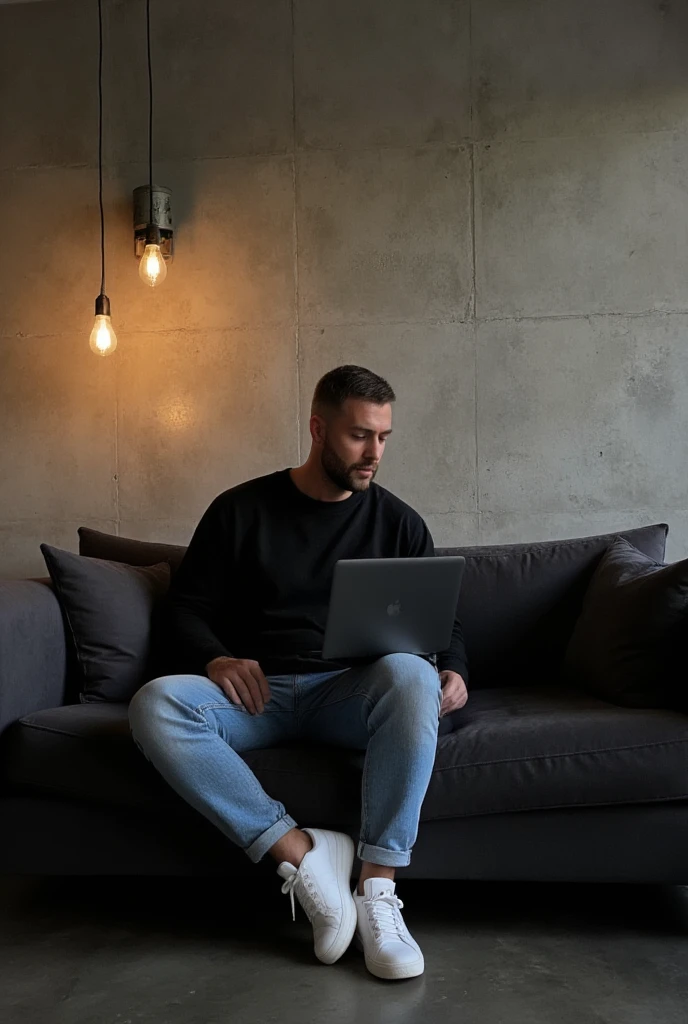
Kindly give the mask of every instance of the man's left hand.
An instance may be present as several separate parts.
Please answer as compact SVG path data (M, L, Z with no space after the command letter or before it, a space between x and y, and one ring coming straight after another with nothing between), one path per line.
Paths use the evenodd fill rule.
M439 673L442 689L442 701L440 713L440 717L464 707L468 699L468 694L466 685L461 675L451 670L445 670Z

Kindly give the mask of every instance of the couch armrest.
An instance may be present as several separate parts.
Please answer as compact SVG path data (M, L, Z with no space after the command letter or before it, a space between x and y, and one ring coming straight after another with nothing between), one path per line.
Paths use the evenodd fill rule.
M63 705L66 699L68 667L65 630L61 609L49 579L0 580L0 735L13 722L30 712Z

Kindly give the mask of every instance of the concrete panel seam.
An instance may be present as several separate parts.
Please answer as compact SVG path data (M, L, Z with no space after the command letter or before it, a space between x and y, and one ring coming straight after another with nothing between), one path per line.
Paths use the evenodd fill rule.
M302 460L301 425L300 351L300 311L299 278L298 212L297 192L298 188L296 158L297 137L295 43L295 19L294 0L291 0L290 9L291 16L292 76L292 179L293 201L293 253L294 275L295 333L295 361L296 387L295 394L296 416L297 456L299 466Z
M475 501L478 520L478 541L482 542L481 525L481 503L480 478L478 397L479 393L478 382L478 333L476 325L477 319L477 264L476 241L476 194L474 110L474 59L473 36L473 1L469 0L468 7L469 63L469 130L471 138L469 186L470 190L470 222L472 253L472 278L469 311L473 326L473 345L474 367L473 379L474 387L474 438L475 460Z
M120 422L119 411L119 384L120 378L119 371L120 363L118 359L115 365L115 403L114 444L115 448L114 455L115 473L114 482L115 514L114 518L116 535L120 536L120 488L119 479L120 475L119 470L119 426Z
M473 24L472 20L473 10L473 5L472 0L468 1L468 49L469 71L469 81L468 85L469 91L469 135L472 141L474 138L474 81Z
M474 432L475 454L475 495L476 511L480 514L481 508L480 472L478 398L479 393L478 382L478 332L474 321L473 328L473 340L474 372L473 376L474 386Z
M687 135L685 129L675 128L632 130L583 131L567 134L531 135L516 135L486 134L474 140L478 142L485 142L494 145L507 145L511 143L521 143L526 144L543 141L561 141L599 138L603 140L617 138L645 136L668 135L679 137Z
M480 515L499 515L504 513L508 514L529 515L534 514L552 516L579 514L584 516L593 515L605 515L646 514L652 516L661 515L665 513L682 513L687 512L688 508L659 506L651 508L625 508L605 507L593 509L586 509L571 507L558 509L518 508L508 508L504 507L485 509L481 510ZM435 513L439 514L450 514L448 513Z
M476 317L477 323L536 321L557 321L590 319L601 319L613 317L628 318L659 317L684 316L688 314L688 309L676 309L672 310L658 309L649 309L645 310L629 312L621 311L599 311L589 312L583 311L576 313L562 314L516 315L502 317L494 316Z
M464 151L470 146L473 140L468 136L461 136L459 141L447 142L442 141L436 142L418 142L413 144L393 143L381 143L373 145L353 145L323 146L303 145L296 142L296 149L299 154L330 153L353 154L371 152L383 152L396 151L400 153L408 152L413 153L438 151Z
M425 318L421 319L370 319L354 321L335 321L323 323L321 319L308 320L304 319L299 320L300 325L309 329L322 327L326 329L333 329L354 327L417 326L450 325L462 325L466 326L472 323L472 319L456 318Z
M273 157L286 157L292 155L292 149L288 147L281 147L276 149L268 149L258 153L254 150L239 151L223 155L191 156L176 156L165 161L177 165L184 165L211 162L256 159L265 159ZM97 170L98 166L97 162L62 163L0 164L0 174L5 173L33 171L37 172L55 170ZM141 163L141 159L108 159L104 158L103 167L111 170L136 166Z
M250 323L205 327L201 325L193 327L176 327L129 329L118 332L118 337L127 337L142 334L146 335L157 334L184 334L245 333L270 328L295 329L296 319L285 321L281 320L271 321L254 321ZM423 320L392 320L345 322L330 323L323 325L319 320L299 322L301 326L310 329L323 326L327 329L374 326L417 326L452 325L466 325L472 321L453 319L425 319ZM0 340L11 340L17 338L24 340L39 340L53 338L74 338L74 331L64 331L47 334L33 334L21 332L4 333L0 328Z
M82 170L86 169L97 170L98 167L97 162L79 162L75 163L69 163L43 164L39 163L27 164L0 164L0 173L7 173L33 171L60 170L67 169Z

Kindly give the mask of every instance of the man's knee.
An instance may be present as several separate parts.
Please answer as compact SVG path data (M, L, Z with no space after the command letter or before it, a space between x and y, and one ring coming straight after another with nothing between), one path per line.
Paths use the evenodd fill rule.
M148 730L156 730L161 721L168 718L173 708L183 711L184 707L190 705L187 696L193 697L191 702L199 700L196 691L192 696L189 692L189 679L180 673L157 677L145 683L132 697L128 707L128 718L132 735L143 737Z
M403 697L407 695L414 700L422 697L435 698L439 694L440 686L439 677L435 666L425 659L415 654L395 653L380 658L376 663L380 684L385 691L389 690Z
M130 723L143 717L147 717L167 699L174 685L175 676L169 675L155 678L147 682L136 691L129 703L128 712Z

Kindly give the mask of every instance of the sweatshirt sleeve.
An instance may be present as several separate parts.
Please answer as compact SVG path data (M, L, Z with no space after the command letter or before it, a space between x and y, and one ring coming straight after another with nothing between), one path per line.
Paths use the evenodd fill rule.
M468 662L462 624L459 618L457 609L454 622L450 644L446 651L437 652L437 667L439 671L449 670L459 673L467 685L469 679L468 670ZM435 552L433 539L428 528L423 519L419 515L417 523L410 524L409 555L415 557L434 557Z
M228 573L231 557L226 501L222 505L217 497L207 509L198 524L180 565L172 580L168 596L168 607L174 647L185 670L206 676L206 665L215 658L221 656L234 657L217 637L213 627L224 602L223 595L228 583Z

